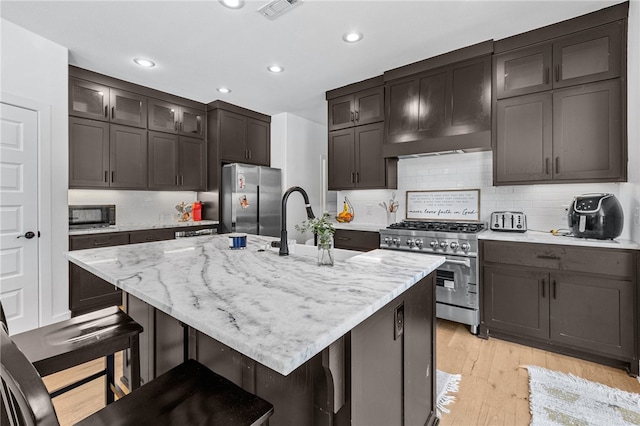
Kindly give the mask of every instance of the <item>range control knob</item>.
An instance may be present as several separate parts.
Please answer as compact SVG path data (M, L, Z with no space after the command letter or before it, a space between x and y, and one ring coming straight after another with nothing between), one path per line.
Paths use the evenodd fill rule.
M399 245L400 241L400 239L398 238L393 238L392 240L392 244Z
M389 245L390 241L391 243L391 238L389 237L385 237L384 240L383 240L385 244Z
M458 242L457 242L454 241L450 243L450 246L454 251L458 249L459 245Z
M406 241L406 245L410 247L412 247L414 245L414 241L411 239L407 239Z
M442 241L441 243L440 241L440 248L445 249L449 246L448 245L446 241Z
M434 240L429 243L431 247L435 249L438 245L438 242L435 240Z
M465 252L469 250L470 249L470 245L467 243L462 243L461 247Z
M423 241L420 239L416 239L415 242L414 242L417 247L422 247L423 245Z

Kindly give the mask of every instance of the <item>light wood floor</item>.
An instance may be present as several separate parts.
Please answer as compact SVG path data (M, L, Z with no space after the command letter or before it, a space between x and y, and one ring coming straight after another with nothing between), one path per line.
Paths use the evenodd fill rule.
M640 383L621 370L496 339L483 340L471 334L466 326L438 319L437 332L437 367L449 373L462 374L462 378L455 402L448 406L450 413L443 413L440 425L445 426L501 425L510 426L528 425L530 421L528 397L528 375L521 365L536 365L553 370L569 373L597 382L631 392L640 393ZM70 425L98 410L104 406L104 380L98 380L54 399L54 403L61 426ZM72 380L77 375L83 376L102 369L103 361L94 361L64 372L44 378L49 389L56 389L63 382ZM121 371L122 359L120 355L116 359L116 371Z
M596 382L630 392L640 393L640 383L622 370L492 338L484 340L472 335L466 326L438 319L437 334L437 367L443 371L462 375L459 391L456 395L456 401L448 406L450 413L442 413L441 426L500 425L511 426L530 425L528 374L522 365L535 365L552 370L568 373Z

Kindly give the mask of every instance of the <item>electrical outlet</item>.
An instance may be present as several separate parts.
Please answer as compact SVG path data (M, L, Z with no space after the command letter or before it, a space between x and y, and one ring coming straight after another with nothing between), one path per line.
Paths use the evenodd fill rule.
M640 225L640 207L636 207L635 210L634 215L635 225Z
M372 215L372 206L371 204L367 204L366 207L366 215Z

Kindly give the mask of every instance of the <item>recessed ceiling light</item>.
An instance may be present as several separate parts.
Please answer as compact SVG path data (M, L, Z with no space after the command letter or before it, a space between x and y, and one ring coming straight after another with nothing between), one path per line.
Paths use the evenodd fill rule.
M359 41L363 38L363 34L357 31L350 31L352 32L345 33L342 37L342 39L346 42L350 43L354 43Z
M140 58L135 58L133 61L138 65L143 67L152 68L150 67L155 67L156 63L148 59Z
M219 0L221 4L225 6L226 7L233 9L238 9L243 7L244 5L244 0Z
M229 93L232 91L229 89L224 87L221 87L217 88L217 91L221 93Z
M276 73L280 73L284 71L284 67L277 65L273 65L266 68L271 72Z

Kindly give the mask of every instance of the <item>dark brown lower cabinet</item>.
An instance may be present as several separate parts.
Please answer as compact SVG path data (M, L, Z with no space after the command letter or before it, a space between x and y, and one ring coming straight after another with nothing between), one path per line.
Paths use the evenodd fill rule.
M336 229L334 236L334 247L340 249L363 251L368 251L380 248L379 232L340 229Z
M122 300L121 290L82 268L70 263L69 268L69 308L74 316L111 306L120 304ZM112 234L71 236L69 239L69 250L76 250L123 245L129 244L129 233L114 233Z
M623 366L638 375L638 362L636 313L634 256L632 251L535 244L483 241L481 245L482 263L482 307L480 335L486 337L493 335L547 349L598 361L613 361L613 365Z

